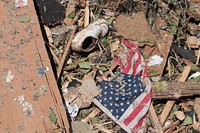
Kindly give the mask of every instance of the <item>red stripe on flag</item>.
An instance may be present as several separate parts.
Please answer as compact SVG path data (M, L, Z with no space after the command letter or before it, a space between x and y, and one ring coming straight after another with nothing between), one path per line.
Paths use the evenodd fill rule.
M141 65L142 58L141 55L140 51L137 47L136 52L138 54L138 58L135 63L134 66L134 67L135 73L137 69L139 65ZM143 71L139 71L137 74L136 72L135 75L141 75L141 72ZM141 67L140 69L142 69Z
M126 61L127 59L127 64L123 64L125 65L123 69L122 67L122 72L126 73L127 74L130 70L132 67L132 60L133 56L134 56L132 51L129 52L129 56L127 56L127 57Z
M151 99L151 95L149 92L139 104L132 112L129 116L129 117L125 119L123 123L127 126L131 123L129 122L133 122L132 121L140 112L146 105L150 100Z
M136 132L138 128L142 126L143 122L143 121L146 117L146 115L144 115L138 122L132 129L132 132Z
M129 48L134 48L132 47L136 48L136 45L131 43L127 40L124 40L123 44L127 46Z

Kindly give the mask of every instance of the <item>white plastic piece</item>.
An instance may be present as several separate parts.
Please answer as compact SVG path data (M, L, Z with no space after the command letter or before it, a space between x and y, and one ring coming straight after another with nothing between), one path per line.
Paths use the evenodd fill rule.
M153 55L150 59L149 63L148 61L148 66L152 66L159 65L163 62L164 59L161 57L157 55Z
M197 73L192 74L188 79L196 78L196 77L200 76L200 72L195 72Z
M16 4L16 7L20 7L25 6L28 4L28 0L15 0Z
M79 109L77 105L75 104L71 104L67 101L65 99L65 102L68 112L69 113L71 118L74 119L75 119L75 118L78 114Z

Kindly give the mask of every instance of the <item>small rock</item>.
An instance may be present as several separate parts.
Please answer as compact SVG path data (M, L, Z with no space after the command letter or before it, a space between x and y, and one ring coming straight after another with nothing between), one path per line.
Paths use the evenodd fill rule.
M9 83L13 80L14 76L12 75L11 70L9 70L7 75L6 78L6 82Z
M187 101L186 104L187 106L193 108L194 104L194 101Z
M49 69L46 65L45 67L37 68L37 73L39 76L43 76L45 73L49 71Z
M199 48L200 44L200 38L198 38L195 36L188 36L187 39L187 45L192 48Z
M181 111L175 111L174 114L178 120L179 119L181 121L185 119L185 116L183 112Z
M164 125L164 127L168 126L173 123L169 120L167 120Z

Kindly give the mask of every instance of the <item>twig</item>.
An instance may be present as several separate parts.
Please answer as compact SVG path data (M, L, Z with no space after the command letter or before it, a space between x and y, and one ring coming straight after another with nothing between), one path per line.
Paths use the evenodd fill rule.
M101 77L102 78L98 79L98 82L101 82L103 78L103 77L107 77L108 75L112 73L113 69L115 69L118 65L118 63L116 62L113 64L112 64L109 70L110 71L105 72Z
M60 62L58 58L54 52L51 48L49 48L52 55L55 60L55 61L59 66L59 62Z
M159 133L163 133L162 128L157 116L152 103L150 105L149 111L149 115L151 122L153 126L158 132Z
M82 15L82 12L84 11L80 10L76 15L71 23L71 25L75 24L78 20L80 15Z
M114 131L106 129L103 127L96 125L95 126L95 127L102 131L106 133L114 133Z
M95 108L87 117L81 120L83 122L87 122L92 118L99 114L101 111L97 108Z
M93 13L93 11L90 12L92 18L93 18L94 21L96 19Z
M94 125L101 126L102 126L113 123L112 121L107 121L109 122L105 122L101 124L96 124Z
M54 49L57 48L53 45L53 41L52 34L50 28L44 25L44 28L46 33L47 39L48 37L49 46Z
M50 47L51 48L49 48L52 55L55 60L55 61L59 66L59 59L58 58L52 49L56 49L56 48L53 44L52 34L50 28L44 25L44 27L48 41L48 43Z
M102 53L103 55L103 51L101 46L99 42L97 42L101 55Z
M184 125L183 127L182 127L178 129L171 133L178 133L182 130L186 128Z
M89 9L89 1L87 0L86 2L85 13L84 26L85 28L89 23L89 12L90 14Z
M66 58L69 52L72 40L76 31L77 27L78 26L74 26L74 28L72 32L68 42L65 48L64 53L63 55L60 63L57 71L57 76L59 80L64 64L65 64L65 62Z
M200 47L199 49L197 58L196 65L200 64L199 63L200 55Z
M175 101L167 101L167 102L160 116L161 127L162 126L163 126L166 120L172 109L174 105Z
M168 70L169 79L170 77L171 79L171 68L170 59L168 59L167 64L168 68L167 66Z
M172 133L172 132L180 122L181 121L177 121L174 123L173 124L167 131L164 132L167 133Z
M102 76L100 76L104 79L103 80L107 81L108 80L107 77L103 76L103 72L104 71L98 70L99 72Z
M176 123L180 123L180 121L178 119L177 121L168 125L164 127L163 126L163 131L165 131L171 127L173 126L171 125L174 125Z
M103 75L107 77L111 72L112 74L112 72L118 65L118 63L116 61L110 68L108 72L104 73Z

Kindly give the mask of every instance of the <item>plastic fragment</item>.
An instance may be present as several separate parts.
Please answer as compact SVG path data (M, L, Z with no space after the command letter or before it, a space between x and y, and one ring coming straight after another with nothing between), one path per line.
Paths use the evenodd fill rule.
M20 7L25 6L28 4L28 0L15 0L16 6L16 7Z
M161 57L157 55L153 55L150 59L149 63L148 61L148 66L152 66L159 65L163 62L164 59Z
M45 73L49 71L49 69L46 65L45 67L42 67L37 69L37 73L39 76L43 76Z

